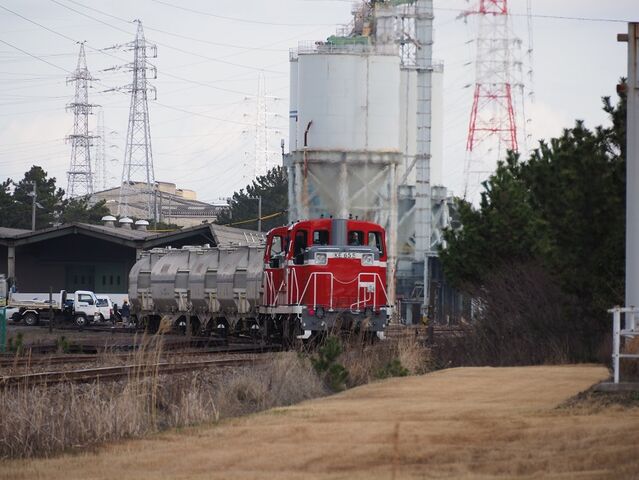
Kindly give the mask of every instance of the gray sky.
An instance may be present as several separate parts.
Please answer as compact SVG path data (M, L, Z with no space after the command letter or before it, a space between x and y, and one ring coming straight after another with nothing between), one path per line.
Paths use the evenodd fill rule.
M214 201L246 185L253 170L255 99L259 72L263 72L266 83L271 125L282 133L273 132L270 142L273 162L277 162L280 138L288 136L288 50L300 41L324 39L335 32L335 26L350 21L351 0L280 0L276 1L238 0L0 0L0 5L42 25L36 25L0 8L0 39L53 64L45 63L0 42L0 177L19 179L32 164L42 165L65 188L71 147L63 141L72 128L72 115L64 111L74 92L65 82L66 72L75 68L78 47L73 41L87 41L87 63L94 76L100 79L91 90L91 102L102 105L109 136L109 183L112 187L120 182L129 104L129 95L104 90L130 83L130 74L123 70L102 71L130 61L130 51L100 49L132 41L136 29L132 19L142 19L147 39L158 44L157 79L158 100L149 104L156 180L175 181L179 187L197 190L199 200ZM616 34L627 29L624 23L534 17L532 21L534 53L532 86L536 102L527 106L528 130L533 140L557 135L579 118L592 127L607 121L601 109L600 96L614 95L617 79L626 74L626 45L616 43ZM435 0L435 57L444 61L444 183L459 194L464 188L465 144L472 97L474 43L474 24L455 19L460 10L468 8L466 0ZM636 0L597 1L593 0L532 0L533 14L602 19L639 20L639 6ZM528 32L525 17L514 16L514 29L527 46ZM511 0L511 10L516 14L525 14L526 0ZM476 186L479 176L469 179ZM95 116L91 118L91 128L95 128Z

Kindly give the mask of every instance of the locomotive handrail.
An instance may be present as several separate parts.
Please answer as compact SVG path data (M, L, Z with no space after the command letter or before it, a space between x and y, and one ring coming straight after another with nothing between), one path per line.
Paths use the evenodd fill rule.
M274 276L272 272L266 272L266 280L267 284L266 286L267 298L267 302L268 306L277 306L277 305L279 299L279 295L286 282L283 279L277 291L275 289ZM272 299L271 296L271 291L272 293Z
M330 272L312 272L300 297L297 305L300 306L308 288L310 285L312 279L314 283L313 290L313 308L315 309L317 306L317 277L322 276L329 276L331 282L330 285L330 300L329 309L332 310L333 308L334 274Z
M290 277L289 285L291 285L289 292L289 299L288 304L296 303L299 299L299 287L295 267L290 270ZM294 291L298 296L294 298Z
M388 298L387 293L381 278L378 273L370 272L360 272L357 277L358 282L357 301L350 306L351 311L354 311L354 307L358 309L361 304L363 304L365 308L370 300L370 297L368 297L368 292L364 291L364 299L362 300L360 296L362 288L360 285L364 282L370 283L370 280L364 280L365 277L372 277L374 288L377 288L378 281L384 295L385 303L388 303ZM376 309L377 305L376 300L376 296L373 292L372 296L373 300L373 309Z
M265 273L266 287L266 302L268 306L272 306L273 301L272 303L270 296L271 291L274 290L273 274L270 272L266 271Z

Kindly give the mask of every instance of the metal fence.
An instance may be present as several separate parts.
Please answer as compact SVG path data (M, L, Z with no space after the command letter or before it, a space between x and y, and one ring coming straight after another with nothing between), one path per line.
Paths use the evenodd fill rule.
M639 309L634 307L616 307L608 311L613 314L613 335L612 339L613 343L612 356L614 379L614 383L618 384L620 380L620 359L624 358L639 359L639 354L627 353L621 353L623 349L622 341L628 338L639 336L639 326L637 320L637 316L639 313ZM622 324L622 317L623 319L623 327Z

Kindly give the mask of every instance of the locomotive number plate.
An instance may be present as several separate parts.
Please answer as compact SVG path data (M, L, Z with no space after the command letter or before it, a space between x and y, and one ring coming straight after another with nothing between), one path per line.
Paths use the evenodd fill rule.
M336 252L334 255L335 258L357 258L358 256L358 254L353 252Z

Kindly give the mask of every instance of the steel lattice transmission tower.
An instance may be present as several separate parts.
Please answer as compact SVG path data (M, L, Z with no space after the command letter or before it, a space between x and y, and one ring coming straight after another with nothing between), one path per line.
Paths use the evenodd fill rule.
M73 133L67 137L72 147L70 166L68 173L67 195L69 198L89 195L93 194L93 180L90 151L94 137L89 134L88 119L94 105L88 103L89 84L93 79L86 65L86 59L83 42L81 44L76 69L66 82L75 84L75 100L67 105L67 110L71 110L74 115L74 122Z
M478 16L478 34L476 40L476 74L473 103L470 118L467 141L467 152L474 152L481 143L496 141L497 159L507 150L519 151L517 116L515 110L515 90L522 90L522 79L516 80L515 72L521 69L521 63L514 54L521 48L521 40L513 35L512 21L507 0L479 0L477 10L465 12L465 16L474 15Z
M267 127L267 110L264 74L260 72L258 76L258 84L256 100L255 146L254 178L266 174L269 166L269 157Z
M252 136L254 140L254 152L244 152L247 159L245 167L249 166L249 158L253 163L253 178L267 174L267 173L276 163L271 160L271 157L278 152L270 148L270 141L273 134L280 134L281 130L277 125L275 121L270 119L282 116L269 110L269 105L282 99L280 97L272 96L266 94L266 84L264 75L261 71L258 75L257 90L255 97L245 97L245 101L255 101L255 117L253 120L253 115L245 114L244 117L255 123L252 128L243 130L241 134L248 134ZM250 180L247 176L246 180Z
M148 92L151 91L156 99L156 89L147 80L147 72L151 72L151 78L157 78L157 68L149 63L147 58L157 58L157 47L145 41L141 20L136 20L138 26L135 40L125 45L128 51L133 51L134 58L133 63L126 65L133 74L133 82L125 88L131 93L131 99L120 195L118 214L128 216L129 212L129 201L132 196L142 195L146 198L145 203L148 219L154 216L153 202L155 183L152 152L148 104Z
M107 188L106 156L106 137L104 119L104 113L102 109L100 109L97 114L97 124L96 133L97 139L95 147L95 154L93 174L94 174L94 190L103 190Z

